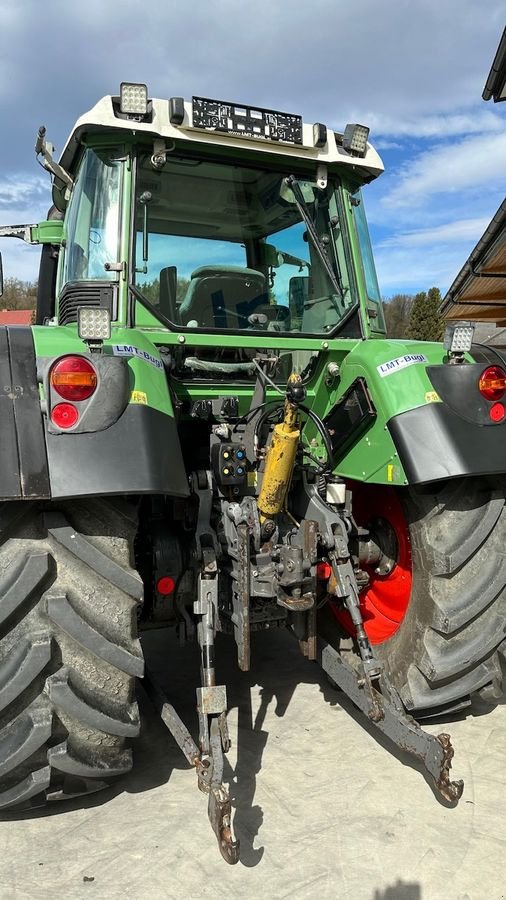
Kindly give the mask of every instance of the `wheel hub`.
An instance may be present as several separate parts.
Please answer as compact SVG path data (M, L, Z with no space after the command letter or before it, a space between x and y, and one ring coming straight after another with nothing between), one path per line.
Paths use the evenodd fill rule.
M354 519L360 527L358 550L359 563L365 582L360 592L360 601L365 630L373 646L380 644L392 637L399 628L409 604L412 582L412 565L409 529L396 489L386 486L352 485ZM335 604L331 604L332 611L343 627L353 636L354 630L349 615ZM359 585L363 579L358 578Z

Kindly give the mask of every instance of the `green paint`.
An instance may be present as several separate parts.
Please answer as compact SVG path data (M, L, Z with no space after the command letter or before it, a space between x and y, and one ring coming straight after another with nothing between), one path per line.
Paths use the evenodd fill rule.
M63 221L59 220L47 220L39 223L31 228L31 239L32 243L43 244L52 244L56 245L61 244L63 237Z

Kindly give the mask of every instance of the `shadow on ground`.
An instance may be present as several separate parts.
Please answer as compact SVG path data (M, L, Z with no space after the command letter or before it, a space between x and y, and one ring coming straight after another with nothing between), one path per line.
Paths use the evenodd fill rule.
M256 867L263 855L263 848L253 848L263 822L263 810L255 801L257 778L262 768L262 758L269 735L264 725L268 707L274 703L276 716L283 717L299 683L318 684L325 701L344 710L382 746L403 764L420 771L432 788L432 783L422 766L411 756L397 748L374 727L346 696L333 688L317 665L304 659L294 638L286 630L273 630L252 636L252 670L247 673L239 672L236 661L236 648L232 639L218 634L216 650L217 683L227 685L228 709L238 709L237 763L234 770L226 763L224 777L229 786L234 815L234 828L241 843L241 863L248 867ZM195 775L163 723L157 716L141 686L138 692L142 718L141 736L135 746L135 765L131 773L108 789L87 797L24 812L12 813L8 818L36 818L49 815L60 815L77 808L92 808L107 802L122 790L131 793L145 792L168 782L174 769L188 769L188 792L197 790ZM198 736L195 690L199 683L199 651L196 645L179 646L174 630L145 632L142 640L144 652L150 668L196 740ZM378 900L418 900L420 894L413 893L417 885L407 885L411 893L395 893L396 887L389 888L390 893L378 894ZM260 688L260 706L252 709L252 687ZM470 711L475 715L484 714L481 708ZM335 742L337 735L329 735L329 741Z

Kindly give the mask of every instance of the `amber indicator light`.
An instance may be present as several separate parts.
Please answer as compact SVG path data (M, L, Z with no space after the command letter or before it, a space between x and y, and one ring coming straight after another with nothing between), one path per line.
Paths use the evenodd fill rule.
M483 397L490 401L496 401L501 399L506 392L506 372L499 366L489 366L481 375L479 381L479 390Z
M50 378L51 384L55 391L65 400L80 401L88 399L95 391L97 384L97 375L93 366L85 358L77 356L67 356L59 360L52 368Z

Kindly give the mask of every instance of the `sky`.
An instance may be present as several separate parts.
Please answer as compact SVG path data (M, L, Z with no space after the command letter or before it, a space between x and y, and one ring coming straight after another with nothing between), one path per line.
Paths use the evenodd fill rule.
M311 4L272 0L242 3L237 0L171 0L113 0L87 0L86 4L57 0L0 0L0 225L41 221L50 205L50 178L36 163L33 149L38 126L44 123L59 155L76 119L105 94L117 93L121 80L146 82L153 97L200 95L300 113L306 122L320 121L341 132L348 121L369 125L371 141L383 158L386 172L364 191L381 291L386 299L396 293L415 293L435 285L445 293L506 194L506 105L480 99L505 23L504 0L312 0ZM39 251L13 239L0 240L5 275L33 281L37 274Z

